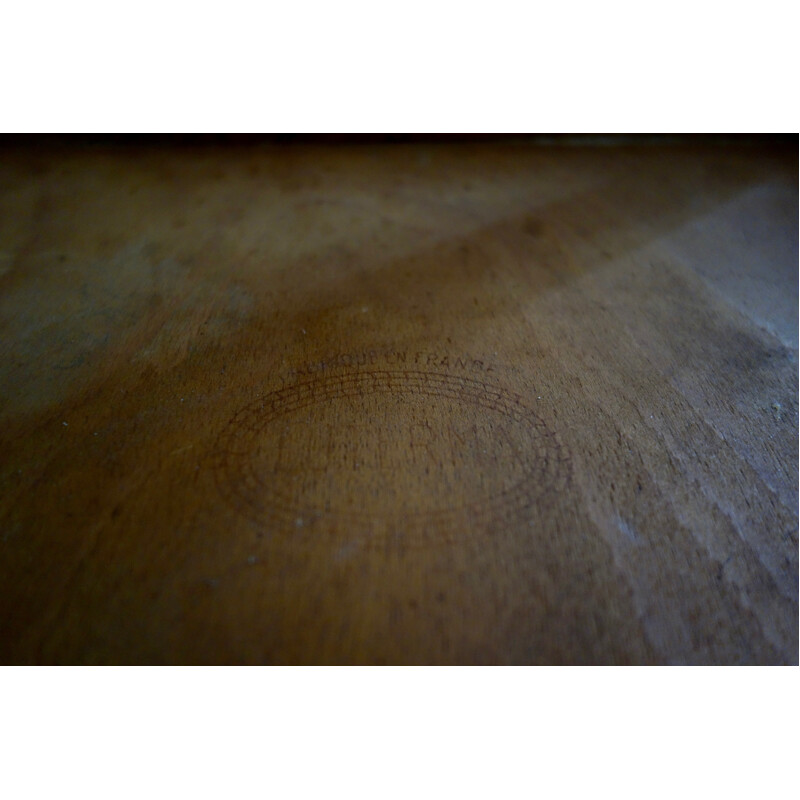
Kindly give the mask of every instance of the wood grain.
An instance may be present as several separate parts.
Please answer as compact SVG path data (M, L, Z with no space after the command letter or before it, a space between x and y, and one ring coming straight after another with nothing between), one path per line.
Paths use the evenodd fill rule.
M418 143L412 146L323 146L13 148L0 153L0 653L4 663L273 663L778 664L798 662L797 366L798 164L795 150L724 147L573 148Z

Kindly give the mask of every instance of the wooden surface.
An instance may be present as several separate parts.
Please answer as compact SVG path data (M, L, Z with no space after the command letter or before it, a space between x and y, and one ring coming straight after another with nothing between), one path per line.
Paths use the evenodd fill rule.
M318 147L6 149L0 155L0 655L5 663L798 663L797 389L798 161L794 151L720 148L564 148L420 145L322 148Z

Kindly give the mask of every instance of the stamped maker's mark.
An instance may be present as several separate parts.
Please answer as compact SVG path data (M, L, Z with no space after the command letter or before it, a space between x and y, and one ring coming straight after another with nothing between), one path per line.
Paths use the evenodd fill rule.
M408 543L446 539L502 517L510 511L541 502L565 485L569 472L568 455L558 436L517 396L487 381L462 375L421 370L370 369L330 373L274 391L238 412L219 437L214 455L216 483L229 504L267 531L291 530L294 536L335 534L375 542L388 537Z

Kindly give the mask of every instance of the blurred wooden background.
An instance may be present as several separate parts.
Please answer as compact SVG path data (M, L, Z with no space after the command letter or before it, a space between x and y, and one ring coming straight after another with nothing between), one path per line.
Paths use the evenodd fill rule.
M599 139L470 137L460 139L134 138L3 138L0 145L0 659L6 663L798 663L797 420L798 178L797 137Z

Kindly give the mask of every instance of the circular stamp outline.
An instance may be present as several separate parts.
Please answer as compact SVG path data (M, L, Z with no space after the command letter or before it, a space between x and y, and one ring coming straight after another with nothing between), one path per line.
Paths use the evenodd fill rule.
M347 526L347 539L376 543L388 538L401 539L407 544L454 539L452 532L467 521L473 526L484 527L486 523L497 522L540 501L548 495L563 490L571 478L571 458L559 435L525 404L523 398L494 384L459 375L425 370L349 369L343 372L317 374L314 378L277 389L245 406L232 417L217 437L212 460L215 484L224 500L241 515L259 526L272 522L294 531L293 539L313 531L316 539L326 526L320 522L325 518L335 520ZM416 397L450 399L504 415L535 428L537 446L534 459L523 462L523 476L508 489L465 503L446 508L404 513L401 523L389 517L380 519L357 511L315 511L311 514L280 491L267 485L255 474L247 457L252 448L251 442L266 425L283 415L334 399L383 393L409 393Z

